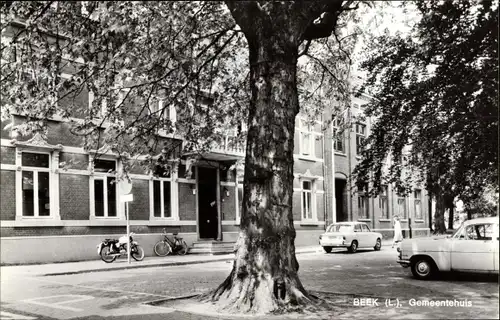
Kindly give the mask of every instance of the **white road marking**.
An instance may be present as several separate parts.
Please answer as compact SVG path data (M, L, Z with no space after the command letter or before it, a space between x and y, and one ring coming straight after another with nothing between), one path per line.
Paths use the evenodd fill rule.
M8 312L4 311L0 311L0 320L31 320L38 319L34 317L21 315Z
M66 306L64 305L66 304L84 301L91 300L95 298L93 296L83 295L57 295L53 296L22 300L22 302L34 304L48 307L53 308L78 312L85 311L82 309ZM58 298L62 298L65 297L69 297L73 299L60 301L60 299L56 300L59 302L55 302L45 301L51 299Z

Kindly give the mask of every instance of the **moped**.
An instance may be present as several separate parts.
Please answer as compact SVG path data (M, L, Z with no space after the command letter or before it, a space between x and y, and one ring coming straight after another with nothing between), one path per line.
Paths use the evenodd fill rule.
M97 252L100 256L103 261L107 263L110 263L114 261L119 257L123 255L127 255L127 236L125 235L117 239L106 239L100 243L97 247ZM142 261L144 258L144 251L142 247L138 245L137 241L134 241L133 238L134 233L130 233L130 242L131 246L130 248L131 256L137 261Z

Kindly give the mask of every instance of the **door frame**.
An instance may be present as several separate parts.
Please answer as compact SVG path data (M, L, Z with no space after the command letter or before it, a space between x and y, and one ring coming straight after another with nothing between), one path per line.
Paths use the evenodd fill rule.
M217 168L213 168L216 170L216 194L217 216L218 220L217 225L217 236L216 241L222 241L222 216L220 198L220 173L219 164L217 164ZM198 168L205 166L198 164L195 165L195 175L196 181L195 185L196 195L195 203L196 207L196 232L198 241L204 239L200 237L200 229L199 216L200 212L199 207L200 202L199 201L199 190L200 192L199 183L199 173Z

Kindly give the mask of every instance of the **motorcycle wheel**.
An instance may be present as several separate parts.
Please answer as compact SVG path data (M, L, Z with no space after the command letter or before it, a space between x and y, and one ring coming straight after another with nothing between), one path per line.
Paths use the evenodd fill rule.
M157 242L154 247L154 251L157 256L161 256L163 257L168 255L172 252L172 248L171 247L167 242L162 240L162 241Z
M187 243L184 241L183 240L180 244L180 246L177 252L180 255L185 255L187 253L189 248L188 247Z
M131 256L137 261L142 261L144 258L144 252L143 248L137 245L131 248Z
M110 246L105 246L101 248L100 256L103 261L107 263L112 263L115 259L116 261L117 256L110 253L111 249Z

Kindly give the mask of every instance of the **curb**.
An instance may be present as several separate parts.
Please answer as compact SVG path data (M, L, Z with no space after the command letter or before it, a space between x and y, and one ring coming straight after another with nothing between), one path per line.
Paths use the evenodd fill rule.
M230 261L234 260L234 257L225 257L227 258L222 258L207 260L180 261L176 262L168 262L156 263L140 265L134 265L119 267L99 268L93 269L89 269L74 271L59 272L39 274L40 275L36 275L40 277L47 276L51 276L70 275L87 273L98 272L102 272L119 270L134 269L143 268L162 267L177 266L195 264L202 264L206 263L226 261ZM303 251L299 252L296 252L296 254L310 253L314 253L319 251L316 249L311 249Z

